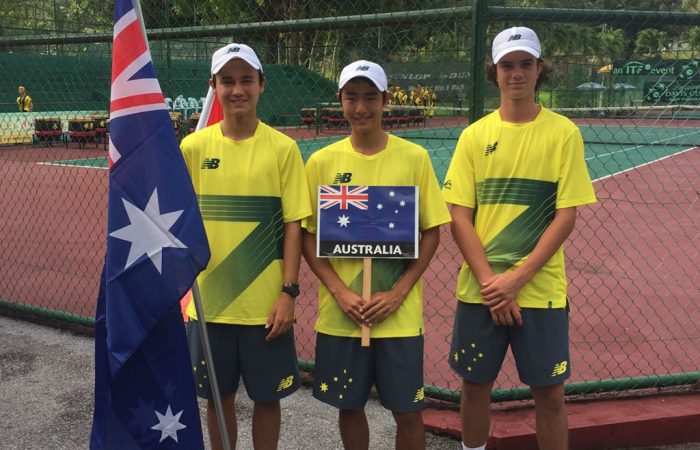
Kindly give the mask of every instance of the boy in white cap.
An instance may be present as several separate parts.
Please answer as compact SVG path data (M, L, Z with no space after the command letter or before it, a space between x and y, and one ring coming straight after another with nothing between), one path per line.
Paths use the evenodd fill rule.
M570 375L568 332L568 305L562 244L574 227L577 206L595 202L595 196L584 159L584 148L580 131L571 121L535 103L535 91L551 71L541 58L540 42L534 31L524 27L512 27L498 34L493 42L492 63L487 66L487 77L500 89L500 108L467 128L460 137L443 186L444 199L451 205L452 232L465 260L458 278L457 294L458 302L449 360L453 369L463 378L461 408L463 447L467 449L485 449L490 423L490 394L508 347L512 349L521 381L530 386L535 403L537 439L541 450L567 449L568 435L563 383Z
M345 67L341 72L337 97L341 103L344 116L351 126L351 135L312 154L306 165L313 214L304 221L303 254L309 265L319 279L319 313L315 328L317 333L313 396L339 409L339 429L345 449L368 449L369 433L364 407L374 384L383 407L392 411L397 426L396 449L424 449L425 437L420 411L423 401L423 345L422 290L421 276L439 244L439 226L450 221L449 213L441 197L438 183L426 150L420 146L387 133L382 128L382 113L388 101L387 78L383 69L373 62L359 60ZM419 186L418 222L421 235L418 260L376 259L372 265L372 296L366 304L362 297L362 260L349 258L320 258L316 257L317 207L318 185L356 185ZM369 347L361 347L361 328L363 324L371 327L371 343Z
M272 449L277 447L281 417L279 400L295 391L300 385L293 331L295 297L299 294L298 277L301 254L301 220L311 213L301 153L295 141L258 120L256 106L266 84L262 66L255 52L246 44L229 44L213 53L210 86L214 89L223 110L223 121L186 137L181 146L196 191L211 248L212 257L208 267L198 278L203 306L231 447L235 448L237 431L234 401L240 378L244 381L248 395L254 402L252 441L256 449ZM208 424L213 449L222 448L204 357L195 309L192 303L188 306L190 348L198 395L208 399Z

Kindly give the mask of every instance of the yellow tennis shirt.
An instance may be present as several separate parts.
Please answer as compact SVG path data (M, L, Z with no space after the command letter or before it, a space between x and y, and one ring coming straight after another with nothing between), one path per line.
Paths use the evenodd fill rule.
M311 155L306 166L306 170L313 214L302 221L302 226L312 233L317 232L318 185L325 185L418 186L419 195L418 214L419 231L425 230L449 222L451 218L440 193L440 189L427 152L423 147L389 134L387 147L375 155L366 155L356 152L347 138L330 145ZM422 301L422 281L419 280L398 309L383 322L371 328L371 338L405 337L422 335L424 331ZM319 313L315 328L319 332L337 336L360 337L362 331L338 306L334 298L321 282L319 286ZM403 273L410 259L372 259L372 293L391 289ZM355 293L362 294L362 259L344 258L329 258L331 264L338 275Z
M253 325L264 324L273 305L279 297L283 281L283 239L284 223L300 220L311 213L302 158L296 143L289 137L260 122L253 136L239 142L223 136L219 123L186 137L180 145L197 195L211 249L211 259L207 268L197 277L207 322ZM189 303L187 315L196 319L194 304Z
M498 111L491 113L464 130L461 135L447 173L443 189L444 200L449 203L474 209L476 231L485 249L488 261L497 274L521 265L532 251L544 231L551 222L556 209L571 207L596 202L595 196L584 158L584 147L580 131L570 120L543 107L534 121L518 124L502 121ZM566 283L563 245L531 280L519 292L517 300L520 307L543 308L560 308L566 306ZM457 295L459 300L469 303L482 303L480 284L466 263L462 265L458 280Z

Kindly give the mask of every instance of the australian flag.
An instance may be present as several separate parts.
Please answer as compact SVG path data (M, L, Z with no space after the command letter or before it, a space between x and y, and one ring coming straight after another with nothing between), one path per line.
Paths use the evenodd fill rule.
M318 257L389 258L418 258L418 188L414 186L368 186L322 185L318 189L318 209L317 250Z
M101 281L96 314L95 381L95 405L90 449L203 449L201 425L186 337L179 302L210 258L208 243L192 186L154 69L141 22L131 0L115 0L115 15L110 116L108 220L106 260Z

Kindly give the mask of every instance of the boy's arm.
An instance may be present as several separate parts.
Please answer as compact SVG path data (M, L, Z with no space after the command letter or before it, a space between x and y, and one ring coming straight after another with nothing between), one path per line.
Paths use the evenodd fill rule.
M343 312L352 320L359 325L364 324L364 319L361 313L361 309L365 302L363 298L350 289L340 278L330 263L327 258L318 258L316 255L316 235L303 230L302 243L302 249L304 257L311 269L332 295Z
M532 279L535 275L556 252L567 238L574 228L576 216L576 207L557 209L553 220L545 230L532 252L528 256L522 265L513 270L496 275L482 284L481 292L485 303L491 310L492 314L500 316L501 312L509 308L509 304L514 303L518 292L524 285Z
M399 308L427 267L435 252L439 244L440 236L440 230L438 225L421 232L421 238L419 244L419 257L411 262L395 285L389 291L375 292L367 303L361 307L361 311L368 326L379 324Z
M301 229L301 220L290 222L284 224L283 265L284 283L294 283L298 282L301 253L302 238ZM292 326L294 321L295 307L295 298L281 291L279 298L269 314L265 328L272 328L266 338L267 342L287 332Z

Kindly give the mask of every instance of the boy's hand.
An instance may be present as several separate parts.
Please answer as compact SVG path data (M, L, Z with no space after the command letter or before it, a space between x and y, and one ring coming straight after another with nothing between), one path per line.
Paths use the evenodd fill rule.
M522 326L522 317L520 308L515 301L504 301L499 304L500 309L496 311L494 307L490 309L491 317L496 325L511 326L517 324L518 326Z
M365 303L364 299L349 288L346 288L336 294L334 298L341 310L352 320L359 326L365 324L365 320L361 311L363 306Z
M482 284L481 294L485 304L490 310L494 322L498 325L522 325L522 319L519 307L516 300L519 291L526 281L521 279L517 271L509 271L500 274L496 274L487 281Z
M295 310L295 299L287 294L282 293L273 307L270 313L265 327L272 329L266 337L266 341L269 341L287 332L293 326Z
M401 295L393 289L385 292L375 292L372 296L370 300L361 307L361 311L364 317L366 325L371 326L381 323L390 315L398 309L406 297Z

